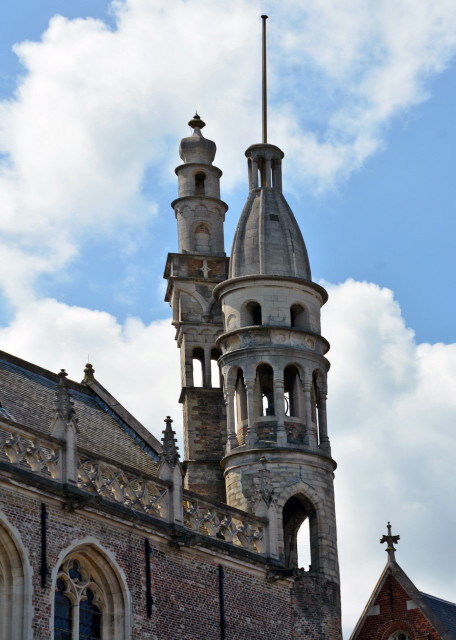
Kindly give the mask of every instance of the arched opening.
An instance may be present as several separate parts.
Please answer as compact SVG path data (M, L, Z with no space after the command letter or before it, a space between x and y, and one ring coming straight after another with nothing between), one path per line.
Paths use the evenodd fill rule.
M204 379L204 352L202 348L198 347L193 349L192 357L193 375L193 386L198 387L202 387Z
M297 417L301 417L301 384L298 369L293 365L285 367L284 374L284 384L285 406L285 415Z
M84 545L68 555L59 567L55 584L54 607L54 629L53 640L102 640L126 640L127 636L126 606L124 590L117 574L107 559L96 549L88 545Z
M398 630L400 631L396 631L390 636L389 640L413 640L412 636L406 631L402 630Z
M195 194L198 195L205 195L205 181L206 177L204 173L197 173L195 176Z
M212 387L222 387L221 380L221 374L220 369L218 364L218 360L222 354L218 349L214 348L211 351L211 377Z
M243 326L250 326L254 325L258 326L262 325L262 312L260 304L254 301L250 301L252 302L247 303L245 307L244 319Z
M271 366L267 364L262 364L257 368L256 377L256 388L257 396L259 399L259 410L257 409L256 413L261 416L275 416L274 388L273 379L273 370Z
M293 304L290 308L290 315L291 327L302 329L308 329L308 314L306 308L299 304Z
M283 512L284 552L285 559L285 563L288 568L296 568L304 565L305 569L319 571L318 537L317 522L315 509L309 500L304 496L300 494L290 498L284 505Z
M26 582L25 569L19 550L7 529L0 520L0 638L11 640L22 640L29 637L28 631L30 606L28 602L29 598L28 586Z
M202 223L196 227L195 232L195 251L198 253L209 253L211 248L210 239L210 233L209 229L206 224Z
M236 429L239 443L243 444L245 436L244 429L244 423L247 419L247 404L246 391L242 371L239 369L237 376L235 386L235 417Z

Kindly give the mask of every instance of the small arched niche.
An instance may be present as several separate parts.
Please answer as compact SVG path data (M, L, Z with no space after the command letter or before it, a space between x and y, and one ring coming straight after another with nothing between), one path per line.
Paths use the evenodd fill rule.
M204 173L200 172L195 174L195 194L198 195L205 195L205 183L206 177Z
M210 231L208 227L205 223L200 223L195 230L195 251L198 253L209 253L211 249L211 240Z
M242 326L262 326L262 311L261 306L258 302L254 301L250 301L245 305L244 309Z
M293 304L290 308L290 323L292 327L300 329L308 329L309 327L308 311L303 305L299 304Z
M302 493L289 498L283 508L284 559L287 568L297 568L303 564L305 569L319 571L319 560L318 535L316 513L312 504ZM298 549L298 538L300 544Z

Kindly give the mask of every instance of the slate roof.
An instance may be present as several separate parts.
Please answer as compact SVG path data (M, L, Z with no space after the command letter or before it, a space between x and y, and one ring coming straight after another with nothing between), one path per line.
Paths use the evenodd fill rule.
M430 607L441 623L444 629L448 631L452 637L456 638L456 603L452 603L421 592L421 594L426 604Z
M126 465L146 474L156 474L161 446L159 442L141 425L97 382L90 386L67 380L69 391L73 401L79 429L77 440L78 447L91 457L106 459L115 464ZM0 351L0 399L2 414L25 428L29 428L42 432L44 436L49 435L56 394L58 375L30 363ZM100 394L95 391L98 385Z

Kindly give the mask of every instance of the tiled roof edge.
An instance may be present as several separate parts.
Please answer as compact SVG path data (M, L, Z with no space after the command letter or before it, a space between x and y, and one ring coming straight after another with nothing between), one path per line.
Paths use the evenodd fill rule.
M149 454L154 461L158 461L162 448L160 441L151 433L110 394L97 380L81 384L82 387L90 388L93 393L93 397L96 403L107 412L136 443L145 451Z

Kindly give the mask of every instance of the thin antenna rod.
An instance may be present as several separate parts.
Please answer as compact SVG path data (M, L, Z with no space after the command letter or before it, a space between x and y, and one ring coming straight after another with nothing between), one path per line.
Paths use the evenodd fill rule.
M267 14L261 16L263 22L262 29L262 86L262 113L263 135L263 144L267 144L267 78L266 55L266 21L268 18Z

